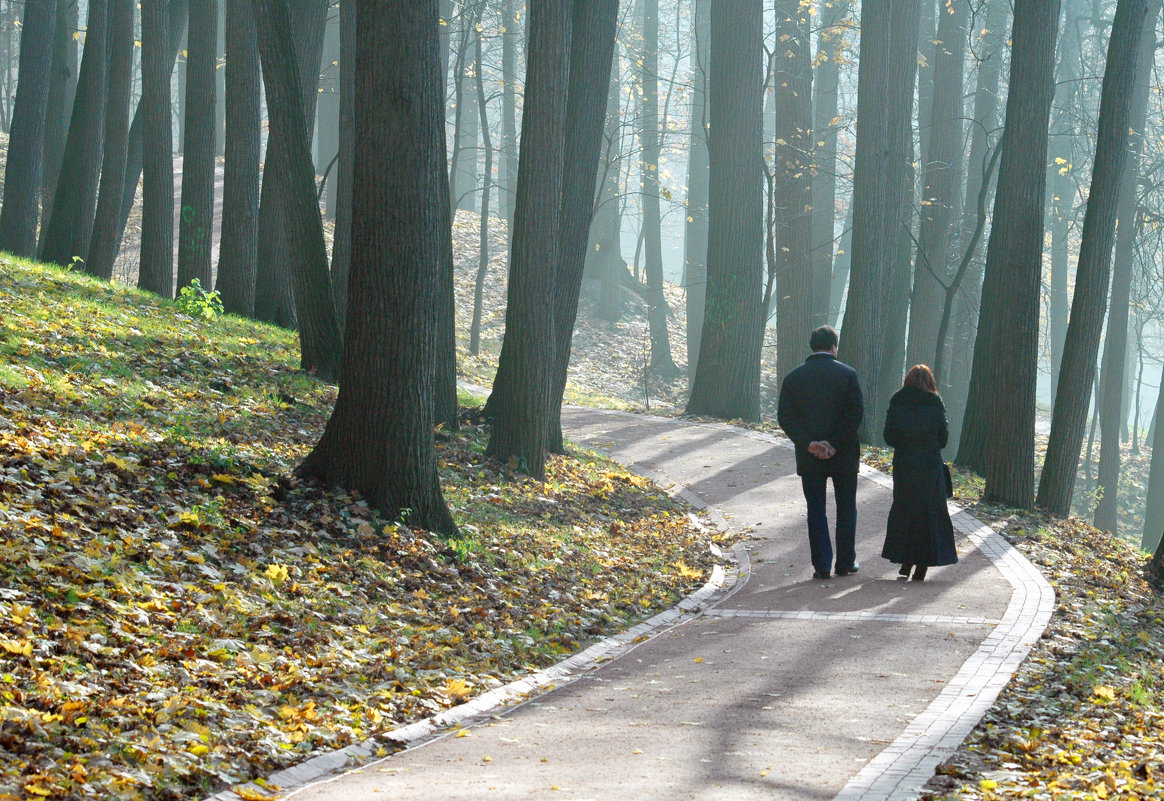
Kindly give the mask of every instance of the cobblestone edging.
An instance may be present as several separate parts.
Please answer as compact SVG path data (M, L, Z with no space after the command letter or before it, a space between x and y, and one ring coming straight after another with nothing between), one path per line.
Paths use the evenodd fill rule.
M531 694L571 681L609 661L628 653L644 641L697 616L725 600L741 587L750 575L750 558L745 548L738 544L730 554L719 555L733 563L726 569L717 564L710 579L700 589L686 596L676 605L621 633L602 639L580 652L543 670L496 688L444 712L404 726L363 742L317 756L266 777L266 783L280 788L279 799L288 799L310 786L321 784L343 775L344 771L357 766L362 769L392 757L375 758L386 739L409 750L448 735L451 730L483 721L503 707L510 709L526 701ZM624 467L650 480L667 493L699 509L723 531L733 529L721 512L688 488L671 480L663 474L632 463ZM206 801L241 801L241 797L231 789L209 797Z

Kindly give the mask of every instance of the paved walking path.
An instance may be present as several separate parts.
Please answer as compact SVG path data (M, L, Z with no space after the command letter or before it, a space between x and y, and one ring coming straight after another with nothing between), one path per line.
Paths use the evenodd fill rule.
M960 564L933 570L924 583L896 581L896 567L878 557L892 489L888 477L864 468L858 491L858 575L821 582L811 579L803 503L790 446L776 437L727 426L572 407L563 419L572 442L601 449L717 515L722 523L750 535L736 550L740 565L670 612L568 660L568 664L398 733L412 748L337 777L320 773L343 767L350 753L340 752L272 777L297 801L377 799L668 799L911 799L939 762L949 756L991 704L1049 620L1054 593L1034 568L994 532L963 512L955 514ZM554 689L507 706L496 702L553 683ZM455 723L471 726L467 734L440 728Z

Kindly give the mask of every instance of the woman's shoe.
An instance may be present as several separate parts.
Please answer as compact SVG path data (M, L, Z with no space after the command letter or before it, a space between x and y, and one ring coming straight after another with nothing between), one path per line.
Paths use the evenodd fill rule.
M925 579L927 572L927 566L923 565L919 565L914 570L912 578L913 581L922 581Z
M899 576L908 579L910 572L914 565L907 563L903 563L899 571Z

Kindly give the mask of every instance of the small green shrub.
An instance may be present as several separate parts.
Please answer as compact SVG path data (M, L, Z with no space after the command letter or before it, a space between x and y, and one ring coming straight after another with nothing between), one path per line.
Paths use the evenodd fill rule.
M218 291L208 291L203 289L199 279L193 278L188 286L181 288L175 302L180 312L188 316L213 321L225 312Z

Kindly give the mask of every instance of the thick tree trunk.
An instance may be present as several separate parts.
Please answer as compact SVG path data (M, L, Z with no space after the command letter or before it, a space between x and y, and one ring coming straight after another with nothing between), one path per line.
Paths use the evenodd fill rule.
M1146 495L1141 547L1145 551L1151 552L1156 551L1162 540L1161 534L1164 530L1164 425L1157 424L1164 416L1164 388L1158 394L1149 434L1152 451L1152 456Z
M1119 0L1110 38L1101 99L1095 160L1076 274L1075 289L1044 467L1039 485L1038 502L1042 508L1062 516L1069 513L1087 412L1087 396L1093 379L1110 278L1111 254L1115 231L1117 197L1127 158L1128 130L1131 117L1131 99L1136 79L1139 43L1151 0Z
M708 128L709 122L707 97L710 51L710 14L711 0L696 0L695 7L694 41L692 47L692 96L687 188L687 213L684 242L684 278L686 313L687 370L689 379L694 377L698 362L706 299L709 171L708 166Z
M299 328L302 369L316 373L324 381L335 381L340 376L341 342L331 299L327 256L318 204L302 90L302 76L296 61L290 14L285 0L252 0L268 106L270 134L268 143L267 178L276 177L279 187L278 197L289 254L289 268Z
M71 116L75 103L78 75L78 46L74 35L79 25L78 0L57 0L57 19L53 49L52 67L46 111L42 164L41 189L41 218L42 224L39 243L43 243L55 196Z
M340 393L323 437L296 472L360 491L384 516L446 535L457 533L440 490L433 437L432 384L440 254L451 248L446 202L443 102L438 36L438 8L436 0L399 3L359 0L355 104L361 110L356 135L351 309L346 330ZM284 93L294 97L293 70L287 69Z
M225 79L224 70L220 67L215 70L215 153L216 157L225 157ZM216 60L221 59L225 64L225 34L226 16L225 12L226 0L218 0L218 29L215 48Z
M131 123L129 133L121 214L116 239L119 248L134 204L138 183L143 173L143 166L145 115L139 102ZM168 4L168 65L165 69L167 75L172 74L188 19L189 0L171 0Z
M561 246L553 293L553 333L554 349L550 373L549 410L547 428L547 447L551 452L564 453L561 419L561 407L566 383L590 228L594 210L598 169L618 18L618 0L573 0L572 38L561 208Z
M85 269L94 276L107 280L111 279L119 244L116 238L122 201L129 121L130 92L133 64L134 38L134 8L136 4L133 0L110 0L109 22L110 52L108 105L106 112L103 160L92 237Z
M919 0L894 0L880 4L865 3L861 13L861 49L864 54L858 73L858 124L853 199L854 209L850 283L840 347L841 358L857 370L865 390L865 412L860 434L863 441L872 441L887 400L877 396L884 355L884 321L892 285L889 273L898 253L902 225L907 219L904 203L910 145L906 138L910 128L917 63L915 48L919 22Z
M963 148L963 66L967 33L967 4L955 2L948 7L943 6L938 27L933 78L934 87L930 119L921 123L929 130L928 141L929 150L921 155L924 185L920 209L920 232L910 305L907 363L933 365L936 359L937 333L942 312L945 287L952 278L948 264L962 175L961 161Z
M352 207L352 193L355 144L354 140L355 112L354 90L355 74L355 44L357 33L356 0L341 0L340 7L341 24L340 41L340 96L339 151L336 167L336 212L331 271L333 296L341 331L346 327L351 253Z
M205 290L212 286L212 268L211 255L213 226L215 163L214 153L215 91L217 36L217 0L200 0L197 13L191 16L188 32L188 42L183 169L178 248L178 287L186 287L196 279Z
M256 280L255 318L292 329L298 324L297 313L301 305L294 295L294 281L287 268L292 258L281 199L289 191L283 179L289 167L279 161L280 156L268 146L260 197L259 220L259 245ZM297 79L305 121L314 119L324 32L329 0L290 0L293 52L297 66ZM304 128L310 154L312 130L305 122ZM260 32L259 48L261 54L263 46ZM268 117L271 103L268 99Z
M811 248L813 292L813 327L832 323L840 308L831 306L831 287L833 270L836 205L836 184L838 123L838 89L848 27L845 22L851 11L851 0L835 0L823 5L813 88L813 160L815 171L812 177Z
M25 3L20 42L19 77L14 105L4 181L3 204L0 214L0 249L25 258L35 257L40 187L50 80L53 69L53 48L57 22L57 0Z
M548 424L550 367L553 354L553 316L554 268L560 256L561 214L561 191L563 184L565 128L571 44L572 9L567 3L538 1L529 4L529 35L527 77L520 154L518 194L512 235L505 334L496 380L485 410L493 423L487 454L506 461L537 479L544 478Z
M777 372L779 381L802 362L807 335L812 330L818 305L814 297L815 286L812 253L812 155L814 141L812 110L812 59L809 8L798 0L779 0L776 4L775 110L774 203L777 249Z
M1117 233L1115 246L1114 267L1101 372L1099 405L1100 419L1100 454L1097 477L1100 492L1094 520L1095 526L1115 534L1118 529L1118 496L1121 462L1120 445L1126 418L1124 401L1127 395L1128 334L1130 293L1132 280L1133 247L1139 227L1138 194L1141 155L1143 150L1148 98L1156 46L1155 29L1161 6L1160 0L1150 0L1146 31L1141 37L1135 83L1130 101L1131 110L1126 162L1120 183L1117 205Z
M686 413L757 421L760 410L760 364L764 317L761 287L764 245L762 175L763 4L758 0L711 4L709 106L709 223L707 269L707 303L700 348L700 356Z
M85 43L77 86L77 99L74 104L51 213L48 217L40 255L42 261L69 266L75 257L86 260L92 232L103 151L108 70L107 47L108 19L108 0L90 0Z
M983 451L986 497L1021 508L1030 508L1034 489L1034 425L1046 170L1049 113L1053 92L1054 56L1060 11L1058 0L1022 0L1016 3L1010 80L998 185L983 288L983 311L975 346L971 391L980 390L978 405L972 405L969 412L979 414L989 435ZM970 424L963 432L963 442L976 431Z
M502 170L499 191L499 206L507 221L507 230L512 236L514 211L516 199L519 161L518 144L518 129L516 121L517 89L516 53L519 41L517 0L503 0L503 24L505 29L502 35L502 121L499 165Z
M166 0L142 0L142 99L139 107L142 119L143 191L142 233L138 287L168 298L173 296L173 216L174 194L170 77L173 61L167 57L168 14Z
M261 131L261 70L252 10L250 0L226 0L226 132L220 256L216 286L227 312L248 316L254 313L258 242L258 211L259 207Z

